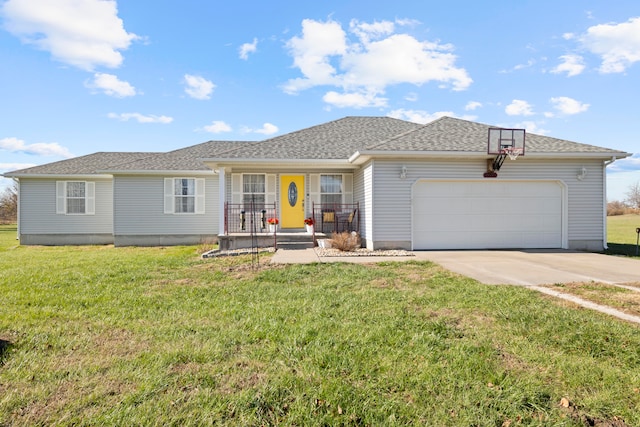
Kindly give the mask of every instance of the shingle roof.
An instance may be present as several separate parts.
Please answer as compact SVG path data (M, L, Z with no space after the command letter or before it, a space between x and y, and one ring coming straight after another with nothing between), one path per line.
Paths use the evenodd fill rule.
M115 165L107 170L116 171L205 171L210 169L199 159L216 155L222 155L227 152L234 150L246 145L251 144L251 142L234 141L209 141L200 144L176 150L166 153L161 153L128 163Z
M367 151L390 151L461 152L478 152L487 153L488 129L495 126L488 125L450 117L443 117L418 128L393 137L386 141L378 143L370 144L366 147ZM525 139L525 154L529 153L621 153L617 150L588 145L531 133L527 133Z
M318 125L262 141L255 142L229 141L211 141L165 153L141 153L101 152L8 173L4 176L29 175L76 175L123 172L184 171L209 171L202 159L213 159L221 161L268 160L330 160L345 161L357 152L382 153L422 152L426 154L438 152L458 152L486 154L489 125L448 117L444 117L424 125L386 117L347 117ZM537 153L573 153L621 154L621 151L573 142L565 140L527 133L526 138L526 154Z
M88 175L100 173L102 170L110 168L116 165L133 161L156 155L158 153L146 152L98 152L92 154L23 169L6 173L7 176L22 174L45 175Z
M394 136L408 131L418 129L422 125L388 117L346 117L341 119L318 125L262 141L248 144L235 150L216 156L212 155L208 158L241 159L338 159L343 160L347 159L355 152L374 142L380 142L385 141Z

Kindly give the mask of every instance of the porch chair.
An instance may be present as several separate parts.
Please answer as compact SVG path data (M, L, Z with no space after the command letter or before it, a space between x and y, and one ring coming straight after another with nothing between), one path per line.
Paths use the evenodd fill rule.
M356 208L351 211L351 213L345 219L341 228L344 231L349 231L349 232L353 231L353 223L357 218L357 213L358 209Z
M323 210L322 213L321 229L324 234L325 232L325 228L330 225L331 231L336 231L336 214L334 210Z

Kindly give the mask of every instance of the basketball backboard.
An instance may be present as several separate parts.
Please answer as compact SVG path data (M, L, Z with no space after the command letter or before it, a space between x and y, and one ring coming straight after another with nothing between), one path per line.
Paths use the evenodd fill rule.
M523 156L525 153L525 129L493 128L489 128L488 139L488 154L495 155L518 155Z

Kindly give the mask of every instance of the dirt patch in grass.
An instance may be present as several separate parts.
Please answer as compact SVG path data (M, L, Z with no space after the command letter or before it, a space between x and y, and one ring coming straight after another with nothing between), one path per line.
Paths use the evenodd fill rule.
M623 286L637 288L637 291L619 286L597 282L573 282L569 283L547 285L546 287L560 292L573 295L595 303L611 307L631 315L640 316L640 282L628 283Z
M559 405L568 416L575 421L580 423L585 426L604 427L631 427L622 419L615 416L610 419L604 419L590 416L578 407L572 402L565 398L560 401Z

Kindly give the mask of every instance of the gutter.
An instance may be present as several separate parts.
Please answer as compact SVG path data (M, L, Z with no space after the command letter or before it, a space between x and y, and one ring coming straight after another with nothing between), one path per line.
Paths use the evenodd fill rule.
M17 206L16 211L17 227L16 240L20 241L20 225L21 221L20 216L20 207L21 203L20 196L21 191L20 190L20 183L19 178L14 177L13 180L17 185Z
M606 167L616 161L618 157L614 156L609 160L603 161L603 167L602 171L603 175L602 180L603 178L603 219L604 217L603 226L603 235L604 239L603 244L604 250L608 250L608 244L607 221L607 192L606 171ZM629 153L627 153L627 156L622 157L628 157Z

